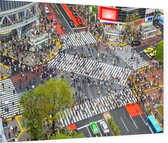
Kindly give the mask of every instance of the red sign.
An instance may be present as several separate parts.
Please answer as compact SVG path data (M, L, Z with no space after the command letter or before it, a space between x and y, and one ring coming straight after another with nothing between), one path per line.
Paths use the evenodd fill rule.
M67 129L72 131L77 129L76 124L72 124L66 127Z
M114 21L114 22L118 21L118 9L117 8L113 8L100 6L99 9L99 16L100 20Z

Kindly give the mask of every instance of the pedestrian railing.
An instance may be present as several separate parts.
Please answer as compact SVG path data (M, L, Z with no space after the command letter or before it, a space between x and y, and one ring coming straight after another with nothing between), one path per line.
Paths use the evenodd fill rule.
M11 30L17 29L21 27L25 26L39 19L39 14L37 14L32 17L28 19L26 19L21 22L15 24L9 25L11 26L1 27L0 29L0 33L1 33Z
M24 6L13 9L12 9L5 11L1 11L0 13L0 17L2 17L8 15L13 15L17 13L25 10L26 9L36 5L38 3L32 2L31 3L24 5Z

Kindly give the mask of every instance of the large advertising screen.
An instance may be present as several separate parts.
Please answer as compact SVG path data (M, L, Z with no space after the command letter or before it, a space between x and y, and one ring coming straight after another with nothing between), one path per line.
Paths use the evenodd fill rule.
M105 20L109 21L114 22L118 21L118 9L116 8L106 7L100 6L99 9L99 19L101 20Z

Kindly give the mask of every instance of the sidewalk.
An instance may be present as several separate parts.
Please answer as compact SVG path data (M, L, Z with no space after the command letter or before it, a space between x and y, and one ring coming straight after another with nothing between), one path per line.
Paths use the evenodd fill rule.
M133 46L134 48L138 48L151 44L155 44L161 40L162 40L162 36L160 35L158 35L154 37L146 40L144 40L140 43L142 44L138 46Z
M153 66L151 61L149 61L150 67L139 71L139 74L137 75L133 78L130 77L129 81L132 82L131 89L135 95L143 104L143 106L145 110L148 109L148 112L151 114L155 115L155 116L162 125L162 122L156 114L156 109L157 105L163 105L163 100L164 96L163 91L164 86L163 79L163 69L159 68L158 68L155 66Z

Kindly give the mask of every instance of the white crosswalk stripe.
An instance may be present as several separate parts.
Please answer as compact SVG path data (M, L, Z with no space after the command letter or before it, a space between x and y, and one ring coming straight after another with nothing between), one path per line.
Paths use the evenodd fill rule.
M126 84L127 79L131 73L131 70L119 67L104 63L101 63L95 60L91 60L84 58L80 58L76 57L73 55L66 54L64 55L57 55L53 60L48 63L48 67L51 68L55 68L63 70L69 72L73 72L77 74L79 74L97 79L102 80L110 80L117 84L124 85Z
M61 39L64 39L65 43L63 45L63 49L65 49L69 47L70 46L80 46L88 44L97 43L96 39L93 37L91 33L87 31L86 32L82 31L84 32L75 33L67 35L62 36Z
M145 67L149 65L149 63L141 58L139 54L129 45L122 47L116 47L115 49L115 53L129 65L133 70L137 70L143 67Z
M0 83L0 116L2 116L6 118L12 117L18 114L19 114L19 109L18 96L14 86L11 80L12 79L4 79L6 80L1 80ZM14 91L16 92L13 92Z
M61 122L63 127L67 126L73 123L75 123L82 120L92 117L96 115L98 115L108 111L113 110L120 107L124 106L131 103L135 103L137 101L133 94L132 93L130 89L126 89L123 91L121 91L117 93L115 93L111 95L107 95L100 98L98 98L88 101L88 100L83 103L79 105L79 104L74 106L74 108L69 109L65 109L65 110L61 112L63 114L64 118L61 118Z

